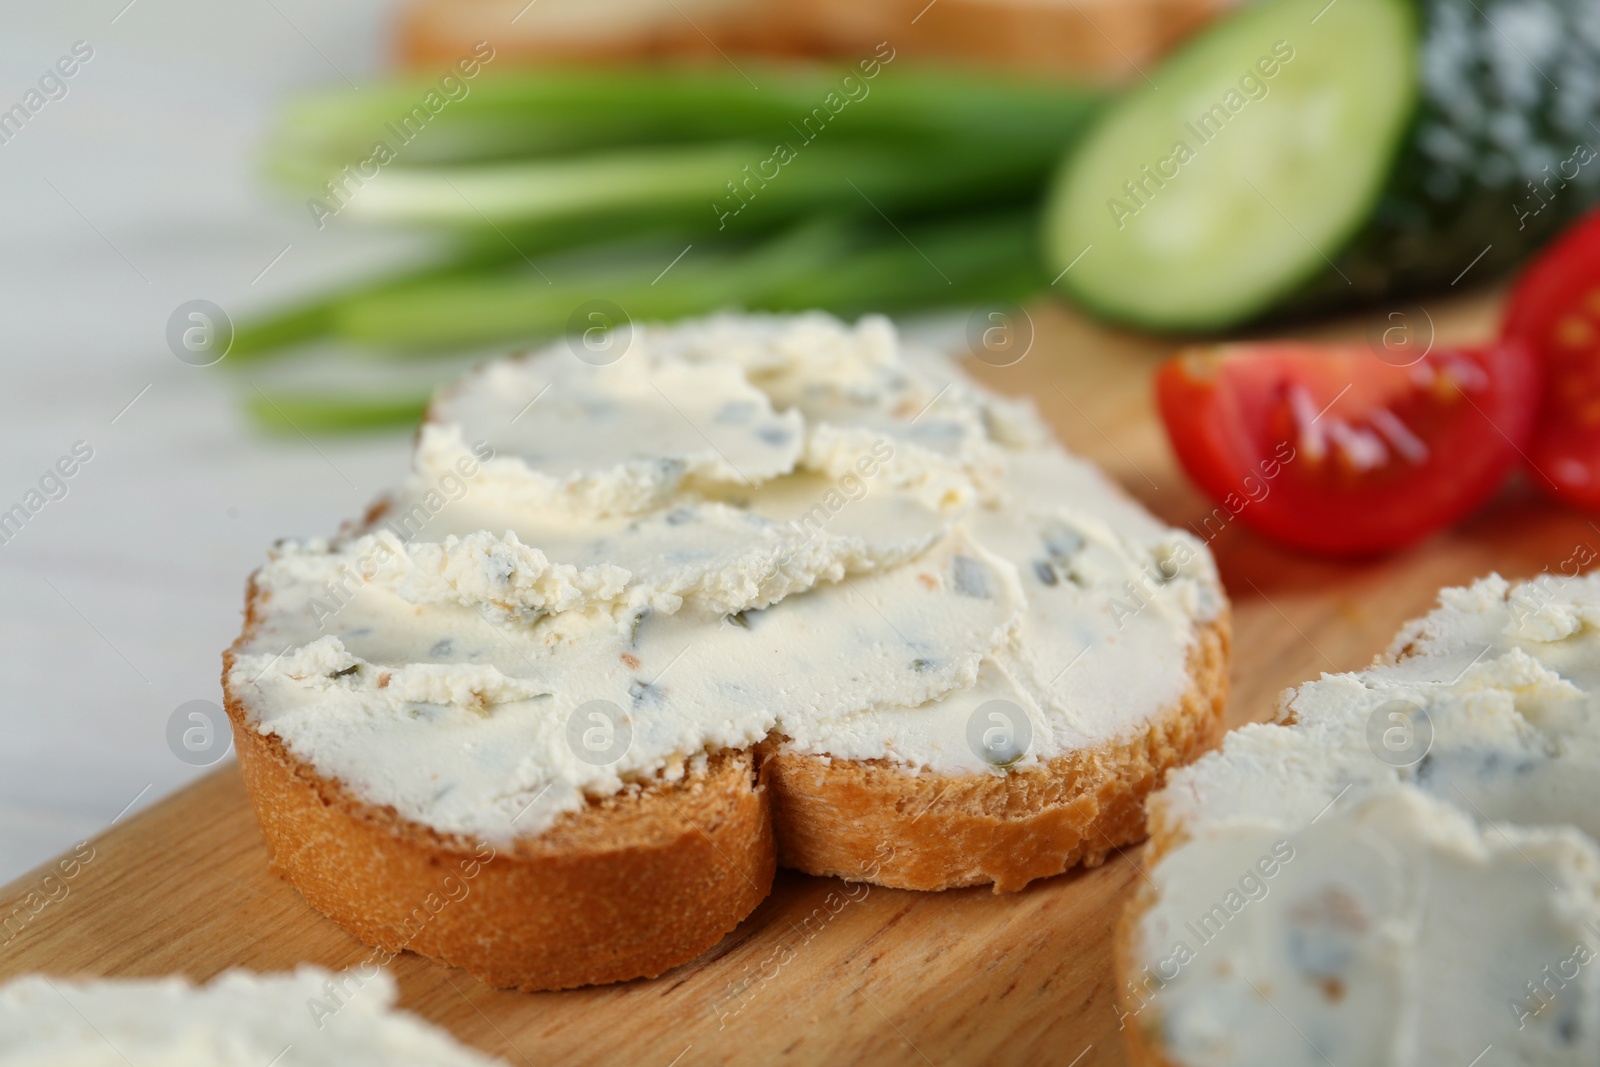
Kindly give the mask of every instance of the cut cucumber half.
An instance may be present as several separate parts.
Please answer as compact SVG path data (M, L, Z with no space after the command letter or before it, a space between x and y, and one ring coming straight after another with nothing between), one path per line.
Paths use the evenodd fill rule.
M1052 278L1077 300L1107 317L1159 330L1214 331L1257 317L1333 266L1333 261L1373 214L1417 110L1419 31L1415 7L1403 0L1270 0L1220 23L1159 68L1102 117L1053 179L1046 210L1044 246Z

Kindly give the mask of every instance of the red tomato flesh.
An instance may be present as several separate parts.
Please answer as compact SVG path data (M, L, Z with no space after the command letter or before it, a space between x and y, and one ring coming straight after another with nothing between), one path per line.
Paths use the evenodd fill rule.
M1524 272L1512 293L1503 333L1527 344L1543 366L1545 388L1538 426L1528 449L1530 480L1561 501L1587 509L1600 509L1600 213L1592 214L1566 233Z
M1405 367L1382 361L1366 347L1263 342L1189 349L1165 364L1156 377L1157 403L1171 443L1185 471L1219 506L1194 528L1209 541L1235 520L1275 540L1311 552L1341 556L1374 554L1412 544L1468 515L1498 488L1531 435L1539 394L1538 365L1522 344L1505 343L1479 348L1431 350Z

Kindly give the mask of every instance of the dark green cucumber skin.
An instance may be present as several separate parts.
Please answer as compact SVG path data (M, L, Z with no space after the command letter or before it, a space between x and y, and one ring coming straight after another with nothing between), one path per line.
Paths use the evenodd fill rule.
M1600 83L1600 10L1589 0L1416 0L1422 29L1419 105L1369 219L1326 268L1267 316L1271 321L1363 307L1469 287L1506 275L1568 224L1600 202L1600 128L1600 106L1580 107L1562 99L1563 80L1576 84L1573 72ZM1535 60L1542 74L1512 48L1502 33L1514 11L1538 8L1559 18L1560 56ZM1494 53L1507 58L1514 86L1485 58ZM1451 139L1467 149L1458 163L1441 147ZM1587 164L1569 162L1580 144L1596 155ZM1526 184L1530 180L1539 185L1540 201Z

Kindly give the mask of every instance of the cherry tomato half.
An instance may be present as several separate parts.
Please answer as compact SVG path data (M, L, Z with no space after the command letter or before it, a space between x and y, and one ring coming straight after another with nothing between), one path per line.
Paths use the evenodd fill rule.
M1600 213L1592 214L1575 226L1536 259L1516 284L1507 310L1503 335L1526 343L1542 364L1545 384L1540 417L1528 451L1531 481L1558 499L1583 508L1600 509Z
M1236 344L1189 349L1168 362L1156 376L1157 402L1171 442L1185 471L1219 505L1194 528L1208 540L1235 520L1271 538L1303 550L1332 555L1367 555L1409 545L1469 514L1498 488L1530 437L1539 399L1539 367L1524 345L1508 342L1480 348L1430 350L1403 367L1379 359L1365 346L1329 346L1293 343Z

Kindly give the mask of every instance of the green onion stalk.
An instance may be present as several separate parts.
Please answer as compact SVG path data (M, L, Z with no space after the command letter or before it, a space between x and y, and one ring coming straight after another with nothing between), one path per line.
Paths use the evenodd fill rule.
M1036 220L1043 187L1061 154L1096 112L1100 96L1083 88L884 66L873 77L820 68L556 70L480 79L466 96L445 108L373 174L372 146L388 138L426 87L410 82L302 97L286 110L271 152L273 173L316 211L357 222L440 234L446 248L432 262L348 285L240 323L228 362L250 365L313 341L346 343L382 354L413 356L542 339L565 332L574 309L597 298L612 301L634 322L680 318L727 308L779 311L819 308L843 315L1023 299L1043 288ZM303 393L256 396L251 413L264 425L320 432L348 431L415 421L423 400Z

